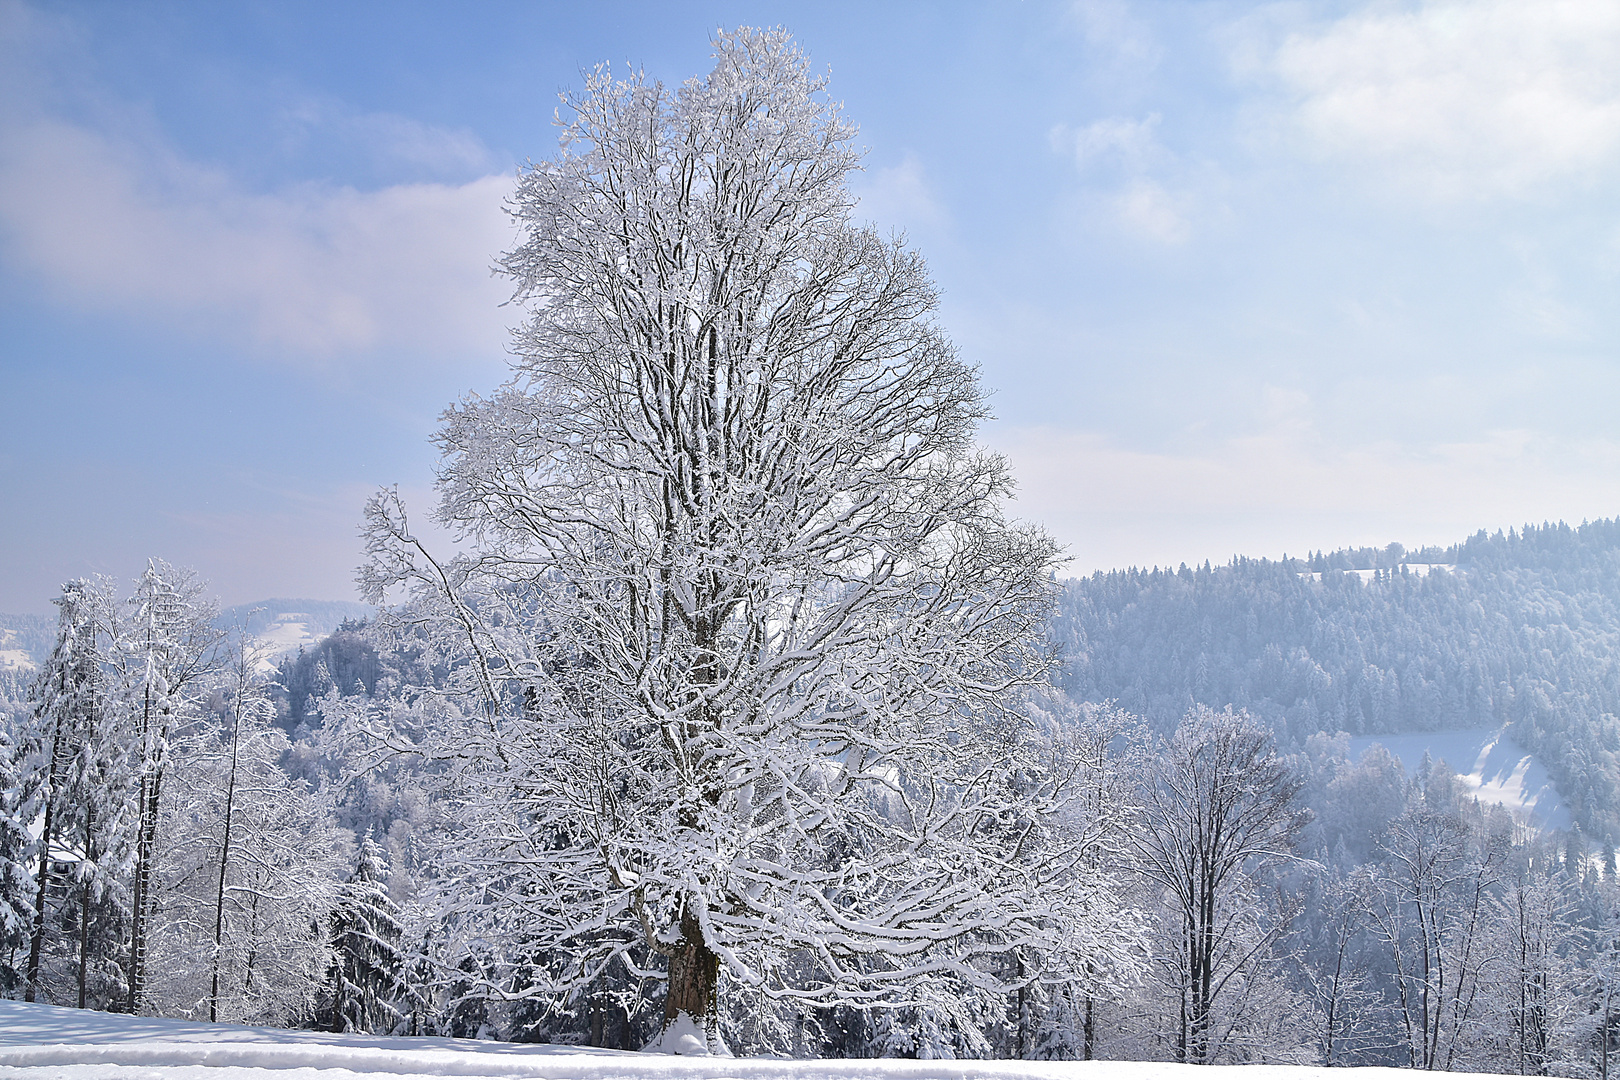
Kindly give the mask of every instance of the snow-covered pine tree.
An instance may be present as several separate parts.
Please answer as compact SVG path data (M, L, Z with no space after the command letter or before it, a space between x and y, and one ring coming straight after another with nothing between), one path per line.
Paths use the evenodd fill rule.
M18 723L9 708L0 704L0 957L0 996L13 997L23 985L24 977L17 969L18 951L27 945L32 924L35 878L29 866L36 846L29 830L34 821L30 810L32 785L27 768L27 748L17 737Z
M122 755L107 714L117 690L108 676L115 602L112 582L99 578L66 582L58 599L59 615L57 639L35 682L30 725L25 729L24 746L29 755L20 815L40 820L40 834L34 849L34 899L25 982L25 1000L68 999L68 987L75 986L81 1008L92 1000L92 954L102 958L95 971L101 975L117 948L92 931L106 928L108 920L95 918L105 901L119 899L115 870L127 852L127 834L120 811L124 801Z
M722 976L767 996L824 1004L902 999L931 978L1002 987L989 968L1021 941L1048 932L1050 859L1018 847L1028 822L1054 810L1054 789L1022 744L1015 690L1044 677L1056 547L1046 535L1005 521L999 503L1012 484L1003 460L973 450L975 423L987 414L979 381L932 319L937 295L916 252L852 223L853 130L785 32L741 30L716 37L714 71L673 91L636 73L621 83L599 68L566 104L559 155L524 171L511 207L524 239L500 264L535 314L516 337L515 377L497 393L452 408L441 431L440 520L469 542L467 557L436 561L412 536L397 494L383 492L368 505L366 591L376 601L404 584L466 694L462 724L431 736L452 772L461 934L542 945L564 957L552 993L574 993L652 949L667 980L664 1047L719 1051L717 996Z
M327 993L330 1030L370 1032L391 1030L403 1015L396 1003L400 995L406 964L399 947L403 932L399 910L387 892L387 864L378 845L368 836L361 841L356 869L339 890L332 923L332 962Z

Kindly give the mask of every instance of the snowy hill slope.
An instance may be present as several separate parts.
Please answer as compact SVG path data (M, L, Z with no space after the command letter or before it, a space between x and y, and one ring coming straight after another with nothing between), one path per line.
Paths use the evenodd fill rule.
M1374 743L1380 744L1400 761L1409 774L1416 771L1426 752L1433 762L1443 762L1455 772L1467 792L1482 803L1502 805L1527 824L1541 830L1569 830L1573 821L1546 768L1500 729L1475 729L1457 731L1386 735L1350 740L1350 756L1357 759Z
M0 628L0 670L14 670L18 672L32 672L37 666L29 651L21 647L20 637L16 631L6 628Z
M1571 817L1589 836L1620 835L1620 745L1614 736L1620 709L1620 518L1569 526L1558 524L1474 536L1447 549L1352 549L1279 560L1234 558L1229 565L1119 571L1064 583L1052 634L1065 655L1062 686L1074 700L1114 700L1161 731L1170 731L1193 702L1244 709L1276 732L1284 749L1300 749L1316 733L1347 733L1352 739L1503 730L1545 767ZM1465 776L1474 762L1449 762Z
M215 624L223 628L242 626L267 652L260 666L263 671L273 670L276 659L299 648L313 646L335 630L346 620L368 619L376 613L374 608L356 602L274 598L221 610Z
M222 609L214 623L223 630L241 626L269 653L264 669L272 669L274 658L318 643L347 620L370 619L376 612L370 605L347 601L274 598ZM45 661L52 647L56 630L55 616L0 614L0 673L29 674Z
M26 675L34 671L50 650L56 620L41 615L0 614L0 673Z
M694 1080L723 1077L738 1080L1088 1080L1192 1080L1210 1075L1206 1067L1163 1063L1085 1062L725 1059L672 1057L602 1049L448 1039L350 1035L254 1028L124 1016L0 1000L0 1077L39 1080L342 1080L352 1077L404 1080L432 1077L546 1078L550 1080ZM1329 1080L1330 1069L1262 1064L1222 1069L1228 1080ZM1408 1073L1388 1068L1331 1069L1332 1080L1399 1080Z

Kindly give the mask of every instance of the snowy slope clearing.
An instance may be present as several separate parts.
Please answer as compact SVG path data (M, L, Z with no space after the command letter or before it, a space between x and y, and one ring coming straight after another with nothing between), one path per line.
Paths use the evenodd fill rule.
M0 672L9 669L21 672L31 672L38 666L26 650L22 648L18 634L13 630L0 627Z
M1209 1069L1168 1063L741 1059L662 1056L612 1050L430 1038L341 1035L130 1017L0 1000L0 1077L36 1080L224 1080L424 1080L428 1077L670 1080L734 1078L738 1080L1006 1080L1208 1080ZM1220 1072L1231 1080L1353 1080L1401 1080L1408 1071L1382 1068L1347 1069L1260 1065L1231 1067Z
M330 628L323 626L308 614L300 612L278 613L269 625L255 635L254 641L265 653L256 666L260 674L268 674L276 670L276 665L282 656L302 648L315 646L330 632Z
M1543 830L1568 830L1573 820L1544 766L1503 732L1495 729L1466 730L1377 736L1350 739L1350 758L1355 761L1374 743L1380 744L1399 760L1410 775L1417 769L1426 751L1434 762L1444 761L1458 776L1468 793L1485 803L1501 804L1526 823Z

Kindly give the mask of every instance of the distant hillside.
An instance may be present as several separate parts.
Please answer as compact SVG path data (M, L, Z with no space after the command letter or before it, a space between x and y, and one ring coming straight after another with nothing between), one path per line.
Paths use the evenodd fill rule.
M222 609L214 624L225 630L240 626L270 650L264 666L269 669L280 656L316 645L346 622L372 618L376 610L368 605L345 601L276 598ZM54 643L57 622L53 616L0 614L0 696L21 697L33 672L45 661Z
M0 710L8 703L22 700L37 668L50 650L54 631L54 619L43 615L23 614L0 614Z
M221 628L241 627L267 649L260 665L268 673L281 657L315 646L346 622L367 620L375 614L375 608L355 602L276 598L223 609L214 623Z
M316 640L335 630L345 621L369 619L375 614L375 608L358 602L303 599L273 598L222 609L215 623L223 628L240 625L250 633L260 635L272 632L275 626L294 618L314 634Z
M32 670L49 653L56 621L49 616L29 614L0 614L0 670L13 669Z
M1161 727L1170 727L1193 701L1242 707L1276 727L1286 744L1297 745L1316 732L1348 732L1351 736L1506 727L1514 740L1545 763L1575 820L1592 832L1620 836L1620 520L1604 520L1574 528L1558 524L1489 535L1483 531L1452 547L1407 554L1398 545L1279 560L1237 558L1227 566L1101 573L1065 584L1052 634L1067 653L1062 682L1072 697L1088 700L1114 699Z

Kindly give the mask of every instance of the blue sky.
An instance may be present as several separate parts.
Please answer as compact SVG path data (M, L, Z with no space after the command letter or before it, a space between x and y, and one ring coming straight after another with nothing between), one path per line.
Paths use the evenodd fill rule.
M1614 3L1370 3L638 4L0 3L0 611L45 611L62 579L92 571L131 576L150 554L195 567L230 604L276 595L351 598L361 502L377 485L398 483L422 516L430 507L435 417L453 399L503 379L506 330L519 317L488 267L512 238L500 206L520 162L553 152L555 99L597 61L632 62L671 83L707 71L714 27L785 24L822 68L868 148L859 213L912 237L944 290L941 320L996 393L984 443L1009 455L1021 484L1016 513L1043 523L1068 545L1072 572L1399 541L1411 547L1529 521L1607 517L1620 512L1620 12Z

